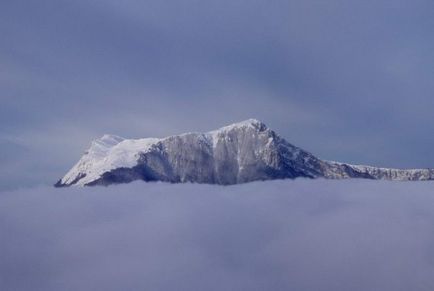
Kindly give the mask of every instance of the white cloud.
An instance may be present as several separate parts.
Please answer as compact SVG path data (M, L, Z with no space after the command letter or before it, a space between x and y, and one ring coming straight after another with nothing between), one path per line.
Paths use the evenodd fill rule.
M434 286L434 238L433 183L397 183L353 180L349 181L296 180L261 182L227 187L206 185L145 183L139 182L127 185L107 187L57 189L44 187L0 193L0 290L384 290L432 290Z

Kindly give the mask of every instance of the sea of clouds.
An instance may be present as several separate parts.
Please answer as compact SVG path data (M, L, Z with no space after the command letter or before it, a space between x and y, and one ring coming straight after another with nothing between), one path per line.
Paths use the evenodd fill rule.
M137 182L132 184L104 187L58 189L47 187L0 192L0 290L268 290L382 290L434 290L434 182L385 182L358 180L338 181L301 180L260 182L232 186L150 183Z

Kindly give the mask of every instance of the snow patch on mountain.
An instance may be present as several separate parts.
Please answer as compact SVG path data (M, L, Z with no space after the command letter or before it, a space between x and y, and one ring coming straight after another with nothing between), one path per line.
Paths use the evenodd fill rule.
M99 178L104 173L117 168L128 168L137 165L139 154L147 152L152 145L160 140L156 138L130 139L125 139L121 137L112 135L104 135L104 136L93 141L89 149L78 162L61 180L61 184L70 184L79 177L82 177L74 184L82 186Z

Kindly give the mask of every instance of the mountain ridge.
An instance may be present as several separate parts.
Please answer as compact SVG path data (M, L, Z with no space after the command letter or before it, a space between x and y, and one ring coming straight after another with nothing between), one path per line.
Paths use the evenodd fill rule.
M254 181L303 177L335 179L357 178L407 181L434 180L434 169L398 169L349 164L323 160L287 141L257 119L249 119L204 133L192 132L160 138L125 139L119 136L106 134L92 142L90 147L76 164L54 186L61 187L74 185L81 186L106 185L129 182L137 180L181 183L185 182L230 185Z

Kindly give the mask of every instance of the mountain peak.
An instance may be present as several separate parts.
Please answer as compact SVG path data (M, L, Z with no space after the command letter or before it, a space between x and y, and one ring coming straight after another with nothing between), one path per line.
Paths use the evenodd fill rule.
M205 133L195 133L183 134L160 139L151 138L137 139L127 139L114 135L107 134L92 142L91 147L72 169L58 182L55 186L86 185L105 185L130 182L136 180L153 181L206 183L230 185L252 181L303 177L312 178L327 178L331 179L358 178L393 180L434 180L434 169L405 170L358 166L321 160L310 153L290 144L257 119L248 119Z
M267 126L262 122L256 119L251 118L249 119L231 124L209 132L209 133L214 134L223 133L238 129L242 129L249 128L259 131L263 131L267 129Z
M234 123L228 126L237 127L252 127L257 128L266 127L266 125L258 119L251 118L238 122Z
M99 156L99 155L103 155L111 148L112 148L117 145L121 142L125 140L124 138L114 135L108 134L104 134L103 136L97 139L93 140L90 147L86 152L86 154L91 154Z

